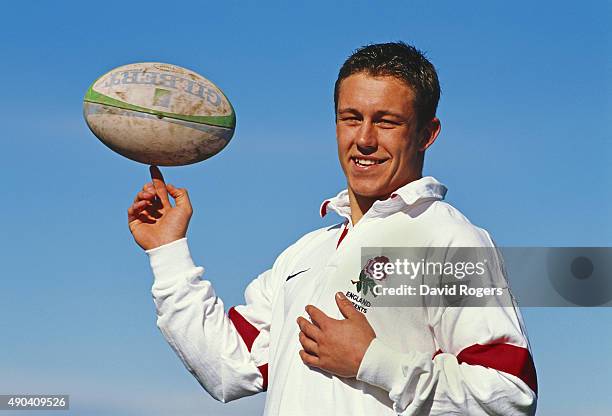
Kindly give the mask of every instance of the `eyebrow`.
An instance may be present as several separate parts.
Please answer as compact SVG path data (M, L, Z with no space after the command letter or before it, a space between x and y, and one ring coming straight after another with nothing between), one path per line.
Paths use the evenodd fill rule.
M403 120L406 118L401 115L397 113L389 111L379 111L374 114L375 117L388 116L390 116L395 117L399 119ZM356 109L348 107L346 108L342 108L338 109L338 114L345 113L361 114L361 112Z
M348 107L350 108L341 108L337 110L337 113L343 113L347 112L359 114L360 112L358 110Z

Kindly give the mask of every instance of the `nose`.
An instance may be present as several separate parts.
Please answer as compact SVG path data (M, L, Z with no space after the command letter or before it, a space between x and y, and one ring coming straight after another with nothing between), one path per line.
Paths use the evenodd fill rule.
M376 130L371 122L365 120L361 125L358 132L358 136L356 142L357 147L360 152L365 155L368 155L376 152L377 148L377 143Z

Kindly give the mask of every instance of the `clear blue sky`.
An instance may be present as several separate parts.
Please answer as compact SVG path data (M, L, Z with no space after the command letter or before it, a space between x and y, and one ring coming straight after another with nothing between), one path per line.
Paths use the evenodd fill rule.
M2 151L0 155L4 199L0 219L1 292L0 393L69 393L74 415L250 414L263 405L263 395L224 406L211 400L174 355L157 329L150 291L152 280L145 254L134 244L127 229L125 210L148 176L147 168L110 152L89 132L82 118L82 97L92 80L115 66L138 61L163 61L192 68L217 83L233 102L239 123L233 140L223 153L201 164L163 170L169 182L189 188L195 208L189 236L196 262L203 265L227 305L241 303L244 285L270 265L283 248L308 231L337 220L317 217L320 201L345 187L336 158L331 91L340 65L354 48L370 42L404 40L426 51L438 69L443 91L439 112L444 130L427 157L425 171L449 186L448 199L477 224L489 230L500 245L533 246L612 246L612 184L610 3L605 1L479 2L321 2L264 4L260 2L20 2L3 4L3 24L0 28ZM610 309L529 309L523 310L532 343L540 384L539 415L609 414L612 337Z

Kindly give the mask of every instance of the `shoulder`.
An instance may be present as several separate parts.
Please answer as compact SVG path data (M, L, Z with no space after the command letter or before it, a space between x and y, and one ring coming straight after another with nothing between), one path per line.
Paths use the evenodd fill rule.
M275 293L279 288L283 286L287 276L299 270L310 267L313 258L318 259L322 257L330 251L330 247L335 247L335 240L343 224L338 224L330 226L324 227L308 232L302 236L284 250L278 256L274 262L272 268L265 273L265 286L270 293ZM305 262L309 265L304 266Z
M306 233L285 249L277 258L273 267L275 269L283 269L300 258L310 256L314 250L321 250L326 251L331 244L335 244L334 242L343 223L333 225L320 228Z
M421 219L425 222L433 234L436 243L446 246L481 247L491 247L495 245L488 231L475 225L458 209L449 203L442 201L433 201L420 215Z
M302 251L306 248L313 245L318 246L329 240L334 238L342 227L342 223L332 225L320 228L309 232L305 234L283 251L279 257L290 257Z

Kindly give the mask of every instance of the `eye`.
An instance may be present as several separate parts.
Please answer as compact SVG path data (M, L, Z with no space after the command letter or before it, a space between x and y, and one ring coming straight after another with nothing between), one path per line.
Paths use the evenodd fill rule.
M361 122L361 120L359 117L353 115L349 116L343 116L339 117L340 122L344 122L350 124L355 124Z
M384 128L389 128L394 127L400 125L400 123L396 121L388 119L382 119L377 122L377 124L380 126Z

